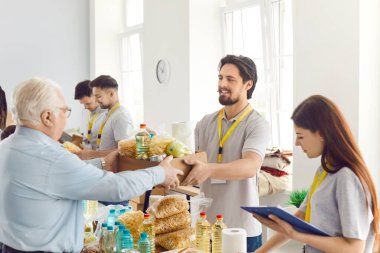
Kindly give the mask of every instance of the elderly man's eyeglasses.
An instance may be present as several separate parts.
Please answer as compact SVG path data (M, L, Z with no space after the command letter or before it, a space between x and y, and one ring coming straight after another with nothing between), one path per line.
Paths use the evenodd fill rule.
M65 117L68 118L69 118L69 117L71 114L71 108L69 107L59 107L59 109L63 110L65 113Z

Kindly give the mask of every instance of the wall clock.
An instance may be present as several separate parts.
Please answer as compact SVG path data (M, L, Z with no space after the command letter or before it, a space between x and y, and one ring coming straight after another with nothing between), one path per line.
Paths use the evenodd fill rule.
M159 83L163 84L168 82L170 78L170 65L168 60L164 59L160 59L157 63L156 68L156 77Z

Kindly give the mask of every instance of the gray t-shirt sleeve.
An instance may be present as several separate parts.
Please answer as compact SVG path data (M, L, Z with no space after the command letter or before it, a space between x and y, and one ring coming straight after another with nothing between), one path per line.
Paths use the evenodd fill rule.
M360 239L361 240L366 240L373 217L366 200L365 192L359 179L351 170L341 169L337 178L337 182L335 196L337 200L337 206L341 220L342 232L344 237Z
M310 190L310 188L307 195L305 198L299 208L300 211L306 214L307 203L308 201Z
M195 149L195 151L199 151L199 129L201 122L199 121L196 125L194 132Z
M115 141L117 142L124 139L127 139L130 134L131 136L133 129L133 123L131 119L131 116L128 111L124 111L124 112L117 115L117 117L113 118L112 123L112 129Z
M254 122L250 121L252 123L248 123L246 130L246 135L247 135L243 146L242 153L247 152L249 151L254 152L260 155L262 159L264 159L265 153L266 148L268 147L270 135L270 128L268 122L261 118L257 118L257 120L253 121Z

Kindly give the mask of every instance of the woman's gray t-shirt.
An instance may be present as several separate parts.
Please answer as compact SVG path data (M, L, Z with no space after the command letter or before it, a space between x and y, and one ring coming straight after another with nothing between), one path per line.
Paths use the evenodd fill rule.
M310 223L324 231L332 236L336 236L357 239L366 241L366 244L364 253L372 253L374 238L374 234L372 225L373 219L373 215L371 209L366 200L367 198L360 181L353 171L345 167L333 174L329 173L315 191L311 200L311 214ZM306 253L318 253L322 251L306 245ZM307 195L299 210L306 213L306 208L309 195ZM319 166L318 170L321 174L323 169Z

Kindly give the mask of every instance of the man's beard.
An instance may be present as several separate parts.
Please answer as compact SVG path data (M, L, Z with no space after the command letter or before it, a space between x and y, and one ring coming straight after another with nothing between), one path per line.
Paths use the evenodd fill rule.
M98 105L103 109L110 109L109 106L110 105L100 104Z
M220 95L219 98L219 103L222 105L227 106L235 104L239 101L239 98L235 99L229 98L225 98L224 96Z

